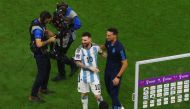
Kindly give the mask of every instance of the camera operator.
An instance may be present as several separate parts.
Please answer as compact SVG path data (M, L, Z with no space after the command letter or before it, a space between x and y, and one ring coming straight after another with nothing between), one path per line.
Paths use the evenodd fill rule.
M57 61L58 73L56 77L52 78L52 81L59 81L66 78L65 64L70 65L71 71L70 70L70 75L71 77L74 73L76 69L76 66L73 60L73 59L67 57L66 54L73 41L74 41L76 37L75 30L79 29L81 27L81 23L75 11L74 11L64 2L60 2L62 3L57 4L57 7L55 12L54 13L53 20L52 22L55 27L58 31L58 35L56 42L53 46L52 50L52 54L53 54Z

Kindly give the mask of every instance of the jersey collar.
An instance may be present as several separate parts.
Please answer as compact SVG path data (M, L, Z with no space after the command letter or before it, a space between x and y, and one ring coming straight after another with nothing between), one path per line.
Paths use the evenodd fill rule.
M119 43L119 42L117 39L114 44L110 43L112 47L113 46L117 46Z
M92 42L90 48L86 48L83 46L84 49L89 50L92 46Z

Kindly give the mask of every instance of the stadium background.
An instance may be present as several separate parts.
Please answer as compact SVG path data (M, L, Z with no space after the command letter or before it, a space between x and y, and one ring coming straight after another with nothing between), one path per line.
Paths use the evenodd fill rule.
M171 55L189 52L190 50L189 41L190 29L190 0L65 0L77 13L83 24L81 29L77 33L78 36L76 40L69 51L69 56L73 56L74 51L80 43L80 36L82 32L87 31L91 32L93 36L93 41L99 44L105 43L105 32L108 27L113 26L119 28L119 39L124 45L126 47L129 66L124 75L120 92L120 99L126 109L133 109L133 104L131 96L134 89L134 66L136 61L140 60ZM66 81L62 81L58 83L49 82L49 88L56 91L56 94L45 96L44 97L47 102L48 103L42 104L29 103L28 99L33 81L36 74L36 67L35 62L30 53L29 46L29 37L28 28L31 20L39 16L39 13L43 10L48 10L53 13L57 0L0 0L0 57L0 108L3 109L80 109L81 105L80 99L80 95L77 91L77 73L71 78L68 77ZM105 89L103 78L103 73L106 60L100 57L99 60L99 64L101 71L102 93L105 100L110 104L112 103ZM97 104L92 95L90 93L89 102L89 109L97 109ZM57 72L56 62L52 61L51 77L55 76ZM175 107L174 105L169 108L171 109ZM186 105L187 109L189 105Z

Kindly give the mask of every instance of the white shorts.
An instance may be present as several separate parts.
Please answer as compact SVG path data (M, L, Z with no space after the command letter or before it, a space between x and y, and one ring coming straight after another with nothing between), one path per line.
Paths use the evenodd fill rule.
M78 82L78 92L82 93L86 93L90 92L90 88L92 92L94 95L101 95L101 87L99 82L85 83L83 81L79 81L81 82Z

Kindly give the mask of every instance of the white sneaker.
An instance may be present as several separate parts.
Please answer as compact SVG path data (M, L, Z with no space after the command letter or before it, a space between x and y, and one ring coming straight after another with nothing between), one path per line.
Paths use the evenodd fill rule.
M121 108L121 109L125 109L122 105Z

